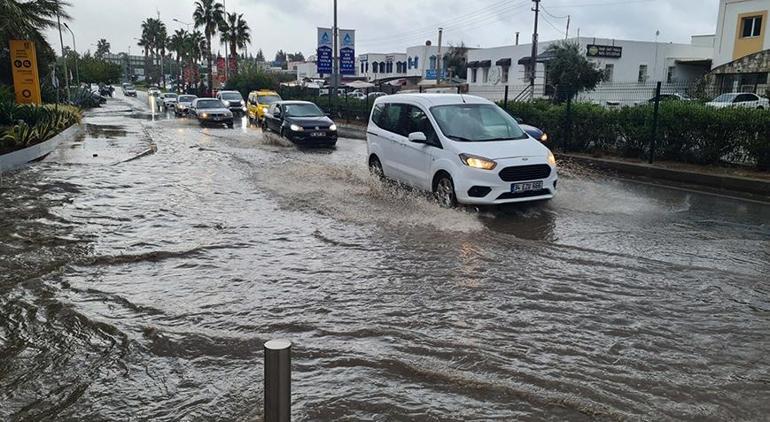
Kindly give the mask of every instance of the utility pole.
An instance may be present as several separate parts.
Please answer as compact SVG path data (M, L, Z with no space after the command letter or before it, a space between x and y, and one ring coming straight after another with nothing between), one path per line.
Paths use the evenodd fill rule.
M66 96L68 101L70 100L69 83L69 78L68 73L66 55L65 55L61 25L60 16L58 12L59 10L59 4L58 0L56 0L56 8L58 29L60 38L60 42L62 54L64 61L64 66L65 86Z
M225 61L225 80L226 82L229 78L229 54L230 56L229 47L229 43L225 43L225 50L226 54ZM227 21L226 0L221 0L223 1L223 5L224 17L226 23Z
M566 31L565 36L565 40L569 38L569 32L571 16L569 14L567 17Z
M535 91L536 68L538 49L538 35L539 5L541 0L532 0L535 4L533 11L535 12L534 29L532 39L532 46L530 68L530 99L533 100Z
M333 91L331 94L332 98L336 98L340 75L339 62L338 39L338 31L337 8L337 0L334 0L334 11L333 40L333 50L334 48L333 57L333 68L332 85Z
M66 29L70 32L72 36L73 46L73 50L75 54L75 68L76 82L79 88L80 87L79 68L78 61L79 57L76 46L75 37L73 32L66 22L62 25L64 25Z
M442 53L442 41L443 29L440 26L438 36L438 51L436 63L436 77L437 85L441 85L441 81L442 59L441 61Z

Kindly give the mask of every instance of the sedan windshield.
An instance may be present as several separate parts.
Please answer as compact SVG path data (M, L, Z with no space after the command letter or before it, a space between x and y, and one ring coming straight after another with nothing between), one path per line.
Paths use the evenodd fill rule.
M713 102L732 102L735 98L738 95L734 94L722 94L714 99Z
M262 96L258 96L258 102L261 104L270 105L276 103L276 102L281 101L281 97L274 95L263 95L265 96L260 95Z
M221 96L223 100L234 101L240 101L242 100L242 96L238 93L222 93Z
M199 109L206 109L225 108L224 104L221 101L217 99L214 99L210 100L198 101L196 107Z
M498 107L491 104L456 104L452 105L436 106L431 108L431 112L445 136L453 140L468 142L478 142L525 139L528 137L519 126L515 119Z
M164 98L169 98L173 99L177 98L177 94L173 93L167 93Z
M286 116L295 117L317 117L324 116L324 114L315 104L309 103L311 104L288 104L284 105L285 111Z
M178 101L181 102L191 102L197 98L196 96L188 95L182 95L184 96L179 96Z
M128 90L133 90L136 88L132 85L127 85L126 88Z

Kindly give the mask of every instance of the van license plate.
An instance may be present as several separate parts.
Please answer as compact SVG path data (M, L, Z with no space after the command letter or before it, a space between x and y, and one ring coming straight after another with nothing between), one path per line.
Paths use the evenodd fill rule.
M519 193L531 191L542 190L543 186L543 182L541 180L536 182L530 182L524 183L512 184L511 189L511 193Z
M325 134L322 132L312 132L311 135L311 137L323 137Z

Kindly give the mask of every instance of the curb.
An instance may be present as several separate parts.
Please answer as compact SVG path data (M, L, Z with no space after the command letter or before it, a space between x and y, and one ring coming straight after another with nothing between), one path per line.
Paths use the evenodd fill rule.
M362 127L343 124L337 123L338 129L338 136L346 138L361 140L366 140L366 129Z
M0 156L0 174L20 168L32 162L40 159L46 156L52 152L63 142L71 140L80 134L82 128L80 124L76 123L51 138L43 142Z
M597 158L568 154L559 154L559 156L567 158L577 163L599 169L611 171L627 175L700 186L726 191L743 193L770 197L770 180L733 176L709 174L691 171L669 169L647 164L626 162L617 160Z

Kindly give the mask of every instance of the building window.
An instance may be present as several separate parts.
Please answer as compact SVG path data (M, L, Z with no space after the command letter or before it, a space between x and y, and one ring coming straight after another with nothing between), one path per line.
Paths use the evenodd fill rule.
M430 69L436 69L437 65L437 61L436 56L431 56L430 59Z
M361 69L360 71L363 75L365 72L365 62L361 62L360 65L360 69Z
M373 62L372 65L372 73L376 74L377 72L378 74L379 67L379 63L377 62Z
M648 79L648 66L649 65L643 64L639 66L638 81L640 83L645 83Z
M751 17L746 17L742 19L742 38L759 37L761 34L762 20L762 16L753 16Z
M482 69L482 83L487 83L489 78L489 69L490 68L486 67Z
M471 81L472 83L476 83L477 81L477 68L472 68L471 71Z
M387 73L393 73L393 62L387 62L386 69L387 69Z
M669 68L668 66L667 76L666 81L667 79L667 83L673 83L674 79L675 66L670 66Z
M502 66L501 78L501 82L504 83L508 83L509 79L509 73L510 67L508 66Z
M613 82L614 70L614 64L606 64L605 67L604 71L605 81L609 82Z
M414 59L414 68L417 69L419 68L419 61L418 57L415 56Z

